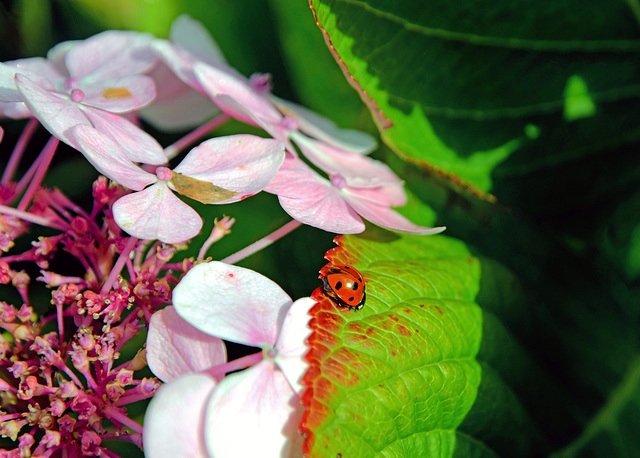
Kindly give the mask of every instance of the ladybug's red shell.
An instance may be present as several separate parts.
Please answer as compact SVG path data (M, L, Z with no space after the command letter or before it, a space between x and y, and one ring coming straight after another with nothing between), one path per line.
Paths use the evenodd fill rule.
M360 310L364 305L366 299L365 284L361 274L354 268L350 266L337 266L328 268L326 276L323 279L323 287L325 294L334 300L339 306L348 307L352 310Z

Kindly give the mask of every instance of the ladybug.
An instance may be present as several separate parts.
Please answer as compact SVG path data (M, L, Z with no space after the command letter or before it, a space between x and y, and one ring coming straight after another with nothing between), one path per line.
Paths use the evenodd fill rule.
M364 305L366 299L365 284L361 274L354 268L350 266L343 265L329 268L325 277L322 278L324 291L326 295L333 299L339 306L346 307L352 310L360 310Z

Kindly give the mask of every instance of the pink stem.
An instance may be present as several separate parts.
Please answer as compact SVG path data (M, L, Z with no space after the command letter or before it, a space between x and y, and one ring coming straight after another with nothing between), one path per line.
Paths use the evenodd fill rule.
M60 230L65 230L65 227L56 223L55 223L47 218L45 218L31 214L22 210L18 210L8 206L0 205L0 213L3 214L14 216L18 218L35 224Z
M242 357L226 363L215 366L201 372L203 372L217 379L221 379L226 373L246 368L258 363L263 360L263 351Z
M31 201L32 197L40 186L43 178L50 164L57 147L60 142L58 138L52 136L45 146L41 154L43 157L33 178L20 202L17 207L20 210L25 210Z
M135 246L138 240L136 237L131 237L127 242L118 259L112 269L107 279L104 283L100 291L100 295L106 294L111 288L117 277L120 273L125 263L128 259L129 255L131 251Z
M222 113L211 121L197 128L193 131L166 148L164 150L166 155L169 160L178 155L180 151L181 151L191 144L195 142L205 135L225 122L231 117L229 115Z
M1 183L5 183L11 180L26 148L26 147L39 123L36 118L31 118L23 130L17 142L7 165L4 171L1 179Z
M63 314L64 312L62 303L57 303L56 306L57 323L58 325L60 341L59 342L61 347L64 341L64 318Z
M267 236L257 241L237 252L221 260L222 263L234 264L265 248L284 236L291 232L302 224L302 223L296 220L292 220L283 226Z
M134 421L124 414L117 409L113 408L106 408L105 413L108 418L126 426L137 433L142 434L142 426L138 423Z

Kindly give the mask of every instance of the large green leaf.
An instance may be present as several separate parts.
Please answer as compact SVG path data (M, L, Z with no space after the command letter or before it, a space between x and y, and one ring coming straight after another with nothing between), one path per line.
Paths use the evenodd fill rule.
M444 236L412 237L368 233L368 237L346 236L337 239L340 246L326 255L333 265L351 264L361 272L366 281L367 301L362 311L352 311L337 306L317 290L313 295L320 301L312 311L309 363L311 367L303 381L309 388L302 398L307 410L301 427L307 434L306 451L312 456L495 456L510 449L519 451L521 456L545 449L546 442L538 426L519 397L528 377L538 376L538 369L505 328L496 314L523 316L518 304L521 294L513 277L493 263L473 257L464 244ZM558 390L542 373L538 378L545 392L537 401L548 406ZM493 297L485 310L479 306L475 298Z
M575 203L588 183L588 193L606 193L611 186L638 182L637 155L617 147L640 139L639 115L640 73L638 22L627 1L585 1L459 1L393 2L382 0L311 0L317 20L346 74L358 84L362 97L369 102L387 144L403 157L440 171L484 191L492 191L500 200L546 211ZM616 155L620 160L603 170L602 161ZM559 200L556 196L560 190L571 192Z

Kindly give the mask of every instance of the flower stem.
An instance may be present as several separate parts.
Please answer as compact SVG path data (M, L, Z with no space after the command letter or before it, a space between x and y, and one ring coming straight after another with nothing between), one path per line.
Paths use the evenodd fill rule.
M126 262L131 251L135 246L138 240L136 237L131 237L127 242L119 257L108 276L101 289L100 294L103 295L107 293L111 288L117 277L120 273Z
M105 413L109 419L114 420L119 423L126 426L135 432L141 434L142 432L142 426L138 423L134 421L124 414L117 409L113 408L106 408Z
M18 218L35 224L60 230L66 230L63 226L55 223L47 218L45 218L31 214L22 210L18 210L4 205L0 205L0 213L3 214L14 216Z
M204 136L212 130L218 127L229 119L229 115L222 113L211 121L197 128L185 136L166 148L164 149L166 155L169 160L178 155L180 151L181 151Z
M5 183L11 180L16 169L22 157L27 145L39 123L36 118L32 118L27 124L23 130L17 142L7 165L4 171L1 179L1 183Z
M221 260L223 263L234 264L265 248L284 236L288 234L301 225L302 223L296 220L292 220L272 233L237 252Z
M25 193L17 207L20 210L25 210L28 206L35 192L40 188L41 182L50 164L54 154L60 141L58 138L52 136L43 149L42 154L41 152L42 159L34 176Z
M263 360L263 352L261 351L256 353L242 357L226 363L212 367L204 371L203 372L219 380L227 373L249 367Z

